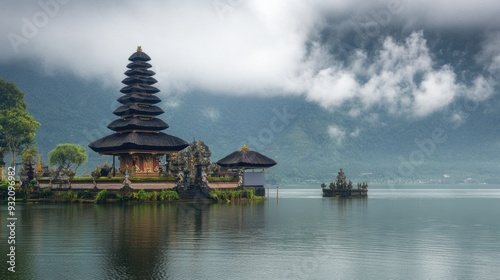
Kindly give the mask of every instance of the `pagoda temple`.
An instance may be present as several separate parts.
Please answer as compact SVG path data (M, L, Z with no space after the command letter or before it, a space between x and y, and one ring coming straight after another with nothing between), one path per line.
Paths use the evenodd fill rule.
M129 58L130 63L126 67L130 69L125 72L126 78L121 82L126 85L119 91L125 94L116 100L122 104L113 113L120 118L107 125L115 133L92 142L88 147L102 155L113 155L113 164L115 156L119 156L120 166L121 171L128 169L135 175L142 176L159 174L161 157L184 149L189 145L186 141L174 136L161 132L169 127L164 121L157 117L165 112L155 104L162 102L155 94L161 91L152 85L158 82L153 77L156 73L148 69L153 66L147 62L152 59L139 47Z

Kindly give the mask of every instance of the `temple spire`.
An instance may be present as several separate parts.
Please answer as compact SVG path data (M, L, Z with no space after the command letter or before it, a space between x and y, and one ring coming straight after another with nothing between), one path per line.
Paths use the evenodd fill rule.
M174 136L160 132L170 127L162 120L157 117L165 112L156 105L162 101L154 94L161 91L153 85L158 82L154 78L155 72L148 69L153 66L146 62L152 60L144 51L143 53L141 46L137 46L137 52L133 53L129 58L128 70L125 73L126 77L122 82L125 86L119 91L124 94L118 100L122 105L112 112L119 118L110 123L107 127L116 132L93 142L89 145L91 149L101 154L116 155L128 155L130 152L154 155L168 154L179 151L185 148L189 145L186 141Z

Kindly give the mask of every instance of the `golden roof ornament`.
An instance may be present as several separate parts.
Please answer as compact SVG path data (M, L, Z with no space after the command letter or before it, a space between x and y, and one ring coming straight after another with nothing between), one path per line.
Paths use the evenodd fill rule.
M43 165L42 161L41 154L38 154L37 161L37 165L36 172L39 173L43 173Z
M240 149L240 151L250 151L251 150L249 146L245 145L243 145Z
M141 46L137 46L137 52L142 52L142 50Z

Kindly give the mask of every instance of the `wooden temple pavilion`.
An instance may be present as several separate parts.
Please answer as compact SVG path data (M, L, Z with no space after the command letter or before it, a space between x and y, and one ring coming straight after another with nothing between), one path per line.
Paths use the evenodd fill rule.
M277 164L274 160L255 151L252 151L248 146L244 145L241 149L230 154L218 161L217 164L222 167L230 169L236 169L240 170L240 180L239 185L242 187L247 187L255 188L257 195L265 195L264 186L264 169L271 167Z
M217 164L223 167L236 169L237 168L245 169L268 168L273 166L277 164L274 160L255 151L252 151L248 146L244 145L240 150L232 153L218 161Z
M120 118L107 125L115 133L92 142L88 147L102 155L113 155L113 167L115 156L119 157L121 171L129 169L135 176L159 175L161 156L177 152L189 146L187 142L177 137L161 132L169 127L164 121L157 117L165 112L155 104L162 102L155 94L161 91L152 85L158 81L153 77L156 73L148 69L153 66L147 62L152 59L139 47L129 58L130 63L126 67L130 69L125 72L126 78L121 82L126 85L119 91L125 94L116 100L122 104L113 113Z

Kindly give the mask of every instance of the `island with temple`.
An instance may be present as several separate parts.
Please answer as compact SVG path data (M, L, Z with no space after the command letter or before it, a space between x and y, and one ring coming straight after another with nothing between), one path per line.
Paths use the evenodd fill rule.
M151 59L140 47L130 57L122 84L126 85L119 90L122 94L117 100L121 105L112 112L118 117L107 126L113 132L92 142L87 146L100 155L107 158L101 166L97 165L95 169L88 175L77 177L70 164L60 165L55 169L44 166L39 155L37 167L33 167L33 158L27 158L20 171L20 190L19 197L51 201L103 202L118 201L171 201L175 200L202 203L209 201L225 202L247 200L255 201L265 199L265 187L264 170L277 164L274 160L251 149L246 145L216 162L210 161L211 151L203 141L194 139L192 144L178 137L164 132L170 126L159 117L165 112L158 105L162 100L157 96L160 91L155 85L158 81L154 78L155 74L150 63ZM4 166L0 149L0 168ZM4 192L0 192L0 199L4 197Z
M322 196L325 197L367 197L368 189L368 184L364 182L357 184L357 188L353 188L353 184L351 180L347 181L346 177L342 168L337 175L335 182L331 182L328 188L324 182L321 186L322 188Z

